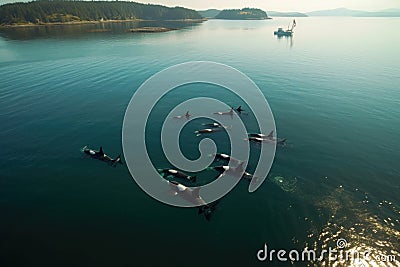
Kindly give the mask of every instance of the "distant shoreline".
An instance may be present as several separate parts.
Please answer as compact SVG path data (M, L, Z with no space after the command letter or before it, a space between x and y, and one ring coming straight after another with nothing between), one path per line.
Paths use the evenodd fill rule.
M270 20L274 18L270 17L267 17L265 18L250 18L236 19L220 18L209 18L207 19L218 20L237 20L237 21L239 20L244 21L259 20Z
M179 28L173 28L155 27L143 27L141 28L136 28L130 29L127 31L134 33L156 33L172 31L179 30Z
M110 23L132 22L144 22L149 21L149 22L153 21L168 22L186 22L191 23L191 22L195 23L198 22L198 23L202 22L207 21L206 17L201 19L188 19L166 20L149 20L139 19L117 20L102 20L104 21L95 20L91 21L91 20L80 21L62 22L37 23L12 24L6 24L0 25L0 28L16 28L35 27L54 26L75 25L93 24Z

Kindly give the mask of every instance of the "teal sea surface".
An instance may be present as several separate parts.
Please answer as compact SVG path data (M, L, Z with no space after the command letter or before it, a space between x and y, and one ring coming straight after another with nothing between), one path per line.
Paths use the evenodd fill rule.
M346 250L371 251L370 259L361 259L362 266L400 266L400 89L400 37L394 31L400 27L400 18L296 18L297 25L293 38L277 38L272 31L291 22L288 17L258 21L235 21L211 20L197 24L166 23L168 27L184 27L180 30L155 34L129 33L127 29L137 27L138 23L112 23L66 26L10 28L0 31L0 266L236 266L291 265L360 266L350 260L279 261L275 256L272 263L258 261L256 254L266 243L269 250L314 249L317 253L329 247L336 248L339 238L347 241ZM264 184L254 193L247 193L248 182L242 181L221 201L209 223L193 209L172 207L156 201L143 192L134 181L125 165L113 168L102 162L85 158L79 150L85 145L96 149L101 145L112 158L122 152L121 133L125 110L136 89L151 76L168 67L188 61L214 61L232 66L250 77L258 86L268 100L275 119L278 137L287 138L287 146L278 147L272 168ZM232 106L244 105L240 98L225 90L209 84L177 89L165 96L155 108L149 128L153 133L146 141L153 164L159 168L169 167L160 147L159 131L165 114L182 101L199 96L214 97ZM189 159L198 157L197 145L201 138L191 133L200 126L192 121L181 135L184 153ZM226 151L225 137L221 132L219 148ZM249 163L250 170L258 163L254 154ZM396 256L393 262L382 261L383 256ZM138 26L160 26L161 23L147 22ZM204 181L209 177L203 171L198 178ZM253 127L251 114L245 119Z

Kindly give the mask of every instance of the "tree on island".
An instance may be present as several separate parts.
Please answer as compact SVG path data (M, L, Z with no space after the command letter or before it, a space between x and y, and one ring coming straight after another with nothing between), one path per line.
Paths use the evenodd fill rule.
M143 4L134 2L118 1L66 1L58 0L54 1L44 0L25 3L17 3L7 4L0 6L0 24L6 25L15 24L61 22L82 21L142 19L145 20L171 20L194 19L201 19L202 17L194 10L181 7L176 7L172 8L159 5Z
M266 12L260 9L252 8L245 8L241 9L229 9L223 10L214 18L218 19L239 20L246 20L257 19L255 20L267 19L269 18Z

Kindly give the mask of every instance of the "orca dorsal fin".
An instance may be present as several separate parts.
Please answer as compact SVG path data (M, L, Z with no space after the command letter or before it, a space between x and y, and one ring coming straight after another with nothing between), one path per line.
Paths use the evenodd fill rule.
M114 161L117 163L124 164L122 162L121 155L120 153L115 159Z
M273 136L274 131L272 130L268 135L267 137L272 138Z
M193 197L196 198L200 198L199 194L200 188L201 187L198 187L192 190L194 191L191 193L193 193Z
M99 152L99 154L104 155L103 149L101 145L100 147Z

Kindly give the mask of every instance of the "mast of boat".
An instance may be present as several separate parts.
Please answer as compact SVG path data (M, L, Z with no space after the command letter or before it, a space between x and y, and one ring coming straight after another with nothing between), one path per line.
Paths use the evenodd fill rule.
M294 31L293 30L296 25L296 22L294 18L291 29L290 31ZM289 25L290 25L290 24L289 23Z

